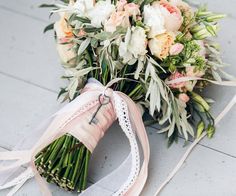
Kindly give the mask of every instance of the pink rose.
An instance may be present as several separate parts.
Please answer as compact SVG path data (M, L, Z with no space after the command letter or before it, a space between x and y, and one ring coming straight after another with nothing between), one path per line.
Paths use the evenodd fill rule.
M114 12L106 22L105 20L104 29L105 31L110 32L114 32L118 26L127 27L131 26L130 25L129 16L125 11L117 11L119 12Z
M128 3L130 4L126 4L124 7L125 12L127 12L129 16L137 17L135 16L139 15L140 15L140 13L139 6L137 4L133 3Z
M167 30L168 31L177 32L180 28L183 22L183 18L181 12L178 8L167 1L165 0L161 0L160 2L156 2L152 5L160 6L162 14L163 14L165 21L165 27Z
M187 103L190 99L190 97L185 93L181 93L182 94L179 94L178 98L180 99L178 100L184 101L182 102Z
M184 87L185 87L186 83L187 82L176 82L178 83L169 84L169 85L171 88L180 89ZM184 77L184 75L180 73L177 71L171 75L168 80L169 81Z
M175 43L177 44L172 45L169 51L169 54L172 55L176 55L180 54L183 50L184 49L184 45L180 43Z

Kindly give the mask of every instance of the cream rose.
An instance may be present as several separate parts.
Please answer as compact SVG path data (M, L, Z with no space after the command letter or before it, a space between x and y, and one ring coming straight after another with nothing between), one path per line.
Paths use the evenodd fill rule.
M170 47L171 47L175 39L175 35L172 33L166 33L159 35L155 36L155 38L151 39L148 43L149 48L152 54L162 60L163 59L165 59L169 54Z
M161 12L161 9L159 5L153 6L149 5L145 5L144 8L143 16L144 18L144 24L148 26L150 28L148 36L150 38L154 38L155 36L163 33L166 32L165 23L164 17L163 16Z

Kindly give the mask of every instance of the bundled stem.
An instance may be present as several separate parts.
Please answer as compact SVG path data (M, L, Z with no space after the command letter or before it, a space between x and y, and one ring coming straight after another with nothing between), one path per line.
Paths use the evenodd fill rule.
M88 166L91 154L89 150L78 140L72 136L68 134L66 134L53 142L46 147L40 152L36 155L35 164L37 169L42 177L46 178L47 182L54 183L64 189L68 191L74 191L81 192L86 188L87 182Z

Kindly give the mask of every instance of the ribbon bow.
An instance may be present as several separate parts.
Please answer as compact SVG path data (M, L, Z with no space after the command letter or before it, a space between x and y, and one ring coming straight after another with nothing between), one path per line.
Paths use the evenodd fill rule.
M123 162L121 166L106 177L90 187L83 192L82 195L98 195L98 189L103 189L97 185L107 182L116 175L123 171L129 161L131 161L131 170L129 176L122 185L115 184L112 191L102 190L102 195L115 195L138 196L141 192L146 182L148 174L148 167L150 152L148 139L139 108L136 105L128 96L121 92L114 91L108 87L115 81L110 83L105 87L97 81L90 79L90 80L83 90L82 94L59 111L52 116L51 120L44 133L35 145L30 150L20 151L0 152L0 160L16 160L13 164L5 166L0 166L0 173L14 169L19 168L23 165L27 164L27 168L24 172L14 179L0 186L0 190L13 187L8 196L13 195L26 181L34 176L39 184L43 195L48 196L52 195L45 182L39 174L34 163L36 154L52 142L68 132L80 141L92 152L96 146L98 142L103 136L105 132L117 117L122 129L126 135L129 141L131 152L127 159ZM94 118L98 118L98 123L91 123L91 116L101 103L100 99L102 94L102 98L109 97L109 103L101 107L102 112L99 110ZM136 134L142 147L143 161L140 169L140 154L137 142Z

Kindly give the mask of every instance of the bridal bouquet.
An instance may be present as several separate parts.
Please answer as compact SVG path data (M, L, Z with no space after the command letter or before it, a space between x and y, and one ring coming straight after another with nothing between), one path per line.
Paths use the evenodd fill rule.
M218 21L226 16L208 11L206 7L193 8L187 3L181 0L86 0L71 1L62 4L48 5L42 5L42 7L53 7L52 13L58 13L61 17L55 24L47 26L45 30L54 28L58 52L65 69L65 74L63 78L69 81L68 86L60 90L59 97L63 97L63 101L69 100L68 105L56 114L46 132L32 152L35 157L30 159L33 166L33 172L46 178L48 182L52 182L69 191L76 191L80 192L86 189L88 166L91 153L112 123L118 118L120 124L130 141L132 158L132 169L128 179L114 195L139 195L146 181L149 156L149 145L141 117L144 112L149 114L148 123L158 123L161 127L159 133L165 133L169 146L181 136L187 141L189 138L200 137L205 131L210 139L215 133L214 119L210 113L210 104L212 100L201 95L206 86L210 83L222 85L232 85L234 77L223 71L224 64L221 59L219 45L211 38L216 36L219 28ZM141 170L139 167L140 161L136 135L140 141L143 150L144 160Z

